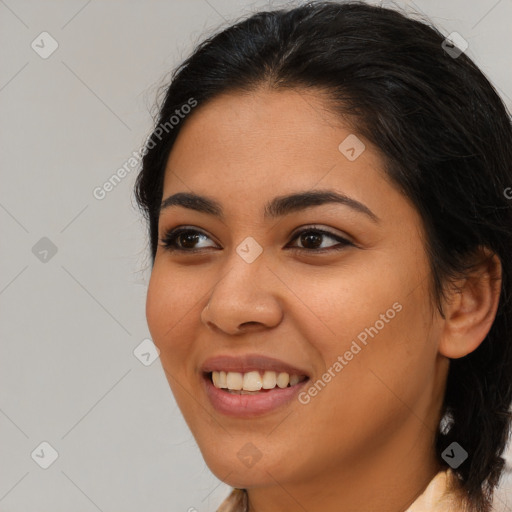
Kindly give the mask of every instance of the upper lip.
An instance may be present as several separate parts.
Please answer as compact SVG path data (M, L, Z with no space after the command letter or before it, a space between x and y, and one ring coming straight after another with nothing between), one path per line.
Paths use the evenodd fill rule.
M227 371L245 373L251 371L255 371L262 370L266 371L285 372L291 375L296 375L309 377L308 372L303 369L297 367L275 358L257 354L248 354L235 357L227 355L221 355L209 358L202 364L201 369L205 374L214 371Z

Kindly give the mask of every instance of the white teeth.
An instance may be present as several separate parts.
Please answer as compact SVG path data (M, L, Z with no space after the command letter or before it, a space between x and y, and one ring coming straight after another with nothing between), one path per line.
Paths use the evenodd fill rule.
M212 379L213 383L216 388L222 388L230 390L239 391L257 392L263 389L268 390L276 388L274 387L284 388L295 385L306 378L295 374L291 375L285 372L265 371L262 373L258 371L251 371L246 373L219 371L212 371Z
M243 386L243 374L238 372L227 372L226 380L226 384L228 389L237 390L241 390Z
M296 385L300 380L300 377L297 375L290 375L289 380L290 386Z
M290 377L288 373L283 372L278 374L277 379L277 385L279 388L283 388L287 387L290 381Z
M243 390L250 391L259 391L262 387L262 379L258 371L250 371L252 372L245 373L243 377Z
M265 371L263 375L263 381L262 385L263 389L273 389L276 385L276 372L272 371Z

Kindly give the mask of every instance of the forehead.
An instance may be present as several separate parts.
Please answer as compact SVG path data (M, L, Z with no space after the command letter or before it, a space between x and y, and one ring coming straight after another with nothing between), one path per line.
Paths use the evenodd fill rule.
M287 179L295 179L315 173L327 172L336 164L344 167L348 171L361 168L361 162L371 163L372 168L382 168L382 161L376 148L370 148L369 143L356 140L357 152L365 147L363 158L350 162L340 151L340 144L348 137L356 137L351 127L343 123L329 108L321 93L316 94L310 91L260 89L249 93L228 93L221 95L198 107L185 119L169 157L164 186L173 179L172 172L201 175L202 179L244 180L255 174L261 179L276 178L283 175Z
M196 108L184 121L167 163L164 181L163 199L179 192L189 192L217 199L230 216L244 215L261 216L269 202L276 197L300 191L319 189L330 189L358 200L379 216L378 211L400 207L400 203L408 203L407 199L391 184L384 171L384 160L378 148L358 135L329 109L324 97L320 94L293 90L279 91L262 89L254 92L224 94ZM346 153L347 147L354 151Z

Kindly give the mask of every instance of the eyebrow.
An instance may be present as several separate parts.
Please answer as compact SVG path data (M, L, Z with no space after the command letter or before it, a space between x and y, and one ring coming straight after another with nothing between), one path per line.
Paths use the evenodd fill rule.
M264 210L264 218L275 218L312 207L332 203L337 203L347 206L360 213L364 214L377 224L380 219L364 204L346 195L328 189L324 190L305 191L276 197L266 204ZM172 206L179 206L224 219L223 209L219 202L209 197L200 195L193 193L179 192L168 197L162 201L160 208L160 212Z

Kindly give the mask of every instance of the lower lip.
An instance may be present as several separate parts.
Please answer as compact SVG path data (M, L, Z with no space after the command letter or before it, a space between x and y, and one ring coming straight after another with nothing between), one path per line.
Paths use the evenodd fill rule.
M241 418L248 418L265 414L277 409L292 401L306 384L309 378L295 385L284 388L277 387L269 391L258 394L233 394L215 387L208 375L203 378L205 385L206 393L215 409L220 412L226 415Z

